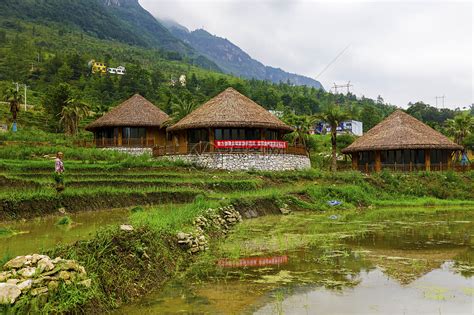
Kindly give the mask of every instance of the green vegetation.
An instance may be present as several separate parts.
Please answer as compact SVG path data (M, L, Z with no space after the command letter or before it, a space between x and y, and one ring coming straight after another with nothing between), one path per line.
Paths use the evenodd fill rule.
M63 216L65 217L60 218L56 224L59 225L69 225L73 223L72 219L68 216Z
M105 227L92 239L54 248L48 254L78 261L85 266L94 283L90 290L64 291L73 289L62 288L40 309L51 311L85 311L110 309L131 301L191 265L195 257L176 247L174 239L177 232L190 230L193 220L207 209L232 204L243 212L251 210L261 215L280 212L280 208L288 206L292 210L312 211L325 222L346 222L333 228L307 230L315 235L340 237L343 225L346 232L367 231L350 223L360 220L373 221L408 217L423 214L416 206L443 205L448 212L462 211L455 206L473 207L472 173L418 173L404 174L384 172L367 176L358 172L340 172L334 173L312 169L302 171L233 173L203 170L140 158L129 163L115 161L112 157L109 163L66 160L66 190L59 195L48 185L52 183L51 173L52 161L40 159L26 160L1 160L0 167L3 177L20 188L13 192L1 189L2 218L32 217L44 214L44 208L51 214L63 206L67 212L104 209L114 207L131 207L128 222L135 228L132 232L121 231L115 226ZM285 245L292 248L316 242L311 235L288 238L276 233L265 245L275 249ZM253 248L255 253L263 251L263 243L255 247L228 250L230 257L236 257ZM17 311L25 312L34 309L32 303L16 305ZM387 205L411 206L397 211L386 209ZM328 204L329 199L341 201L341 205L333 207ZM439 209L435 215L443 215ZM329 218L334 213L336 220ZM302 225L291 223L296 228ZM425 207L426 213L433 211ZM198 263L192 269L200 268ZM316 240L322 243L323 237Z

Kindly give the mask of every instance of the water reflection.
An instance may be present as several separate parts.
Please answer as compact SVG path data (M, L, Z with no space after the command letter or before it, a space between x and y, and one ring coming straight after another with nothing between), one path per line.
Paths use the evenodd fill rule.
M440 218L424 218L415 222L382 222L377 224L360 222L362 233L344 234L338 243L324 242L296 250L234 260L234 265L225 259L210 269L208 278L195 281L188 279L170 282L164 289L148 296L138 303L121 308L117 313L124 314L192 313L203 314L273 314L277 313L294 314L472 314L474 286L472 276L474 272L474 249L471 242L473 228L472 214L461 220L450 220L440 221ZM267 262L269 257L288 257L284 264L257 265L259 261ZM301 233L302 229L295 228L295 224L287 224L288 228L285 233ZM250 227L255 230L259 230L258 222ZM271 219L264 218L264 224L271 224ZM295 221L301 219L296 216ZM334 224L324 222L320 224Z
M288 255L283 256L263 257L252 257L237 259L236 260L232 259L220 259L216 262L219 267L228 268L251 267L256 267L285 264L288 263Z

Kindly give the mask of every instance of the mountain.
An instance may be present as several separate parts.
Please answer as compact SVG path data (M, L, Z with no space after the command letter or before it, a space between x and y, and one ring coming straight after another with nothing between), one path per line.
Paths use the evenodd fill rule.
M115 40L127 44L150 48L157 48L179 54L175 58L188 57L208 69L219 70L216 65L200 55L190 46L174 36L158 21L135 0L12 0L0 1L0 16L19 19L44 24L53 23L60 24L61 27L77 29L100 39Z
M281 81L286 83L288 80L291 84L298 85L305 85L317 88L323 88L320 82L305 76L286 72L283 69L266 66L260 62L252 58L243 50L228 40L211 34L203 29L199 29L192 31L174 21L168 20L160 20L163 25L167 27L171 34L193 47L197 51L216 63L224 72L246 78L252 78L262 80L266 80L277 83Z

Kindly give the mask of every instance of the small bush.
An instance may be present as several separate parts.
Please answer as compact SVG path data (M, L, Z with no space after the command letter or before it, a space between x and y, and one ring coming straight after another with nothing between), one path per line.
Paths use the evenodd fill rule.
M61 218L57 221L57 223L55 224L60 225L68 225L72 224L73 221L72 220L69 216L65 216Z

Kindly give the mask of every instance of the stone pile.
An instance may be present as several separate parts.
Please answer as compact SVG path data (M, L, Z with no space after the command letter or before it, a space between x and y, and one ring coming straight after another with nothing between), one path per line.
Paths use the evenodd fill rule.
M68 285L77 283L86 287L90 287L92 280L87 278L87 274L83 266L80 266L75 260L66 260L59 257L52 259L46 255L32 254L34 255L19 256L7 262L3 267L3 271L0 272L0 304L13 304L19 298L24 295L37 296L46 296L50 293L56 291L61 283Z
M217 209L208 209L201 215L195 218L193 222L194 231L186 233L182 232L177 233L177 241L179 245L190 253L196 253L207 250L209 248L206 233L210 230L226 235L232 226L242 221L242 217L238 211L231 205L229 206L221 207Z

